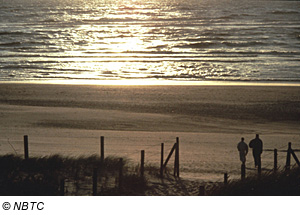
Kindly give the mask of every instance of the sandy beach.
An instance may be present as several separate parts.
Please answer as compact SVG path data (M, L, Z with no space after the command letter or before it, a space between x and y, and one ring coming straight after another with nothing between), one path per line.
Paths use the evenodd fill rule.
M259 132L264 143L264 148L286 148L288 142L292 142L294 148L300 148L300 87L294 86L111 86L35 84L0 84L0 146L1 154L11 153L23 154L23 135L29 135L30 155L35 156L58 154L73 156L99 154L99 136L105 136L105 155L125 156L136 163L140 159L140 150L146 150L146 162L153 163L159 165L160 157L160 143L165 142L166 156L175 141L176 136L180 138L180 145L181 177L213 181L222 180L222 172L228 172L233 178L239 174L240 168L240 163L236 145L243 135L247 143ZM265 152L263 158L263 168L268 169L272 164L272 153ZM252 167L254 162L251 154L247 158L247 166ZM284 155L279 155L279 165L284 165Z

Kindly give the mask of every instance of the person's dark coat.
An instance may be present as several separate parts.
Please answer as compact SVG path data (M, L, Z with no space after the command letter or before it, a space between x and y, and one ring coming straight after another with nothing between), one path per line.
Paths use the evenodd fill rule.
M249 147L252 148L254 156L255 155L260 155L262 153L263 149L263 142L258 138L254 138L256 139L251 140L249 144Z

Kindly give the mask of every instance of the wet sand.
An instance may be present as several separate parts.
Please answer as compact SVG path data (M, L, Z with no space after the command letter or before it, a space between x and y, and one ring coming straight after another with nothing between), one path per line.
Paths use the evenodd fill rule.
M207 132L227 132L248 131L259 132L265 124L270 124L270 130L274 130L278 125L285 124L280 130L296 130L299 125L300 107L300 87L225 86L103 86L57 85L24 84L0 84L0 99L2 118L1 127L22 124L28 126L97 130L156 131Z

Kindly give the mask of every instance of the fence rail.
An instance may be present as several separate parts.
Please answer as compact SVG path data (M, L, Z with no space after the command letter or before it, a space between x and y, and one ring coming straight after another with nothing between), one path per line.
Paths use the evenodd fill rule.
M276 149L265 149L262 151L273 151ZM288 152L288 150L277 150L277 152ZM300 150L300 149L293 149L294 152L299 152Z

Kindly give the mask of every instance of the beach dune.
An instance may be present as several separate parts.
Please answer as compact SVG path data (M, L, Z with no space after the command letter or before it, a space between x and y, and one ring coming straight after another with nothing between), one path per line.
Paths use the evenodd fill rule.
M113 86L79 85L29 84L0 84L0 148L2 154L9 153L22 154L22 147L23 135L29 135L31 155L46 155L58 153L68 155L87 155L99 153L99 136L105 136L106 146L106 155L113 155L126 156L138 162L139 150L146 149L146 159L150 162L159 162L160 151L160 143L165 141L167 149L172 146L176 137L180 137L181 145L181 168L189 177L193 177L191 173L201 173L202 177L212 177L212 173L219 173L226 170L239 174L239 161L236 145L242 136L248 141L257 133L261 134L266 148L282 147L293 141L295 147L300 144L299 130L300 126L300 87L292 86ZM249 155L247 162L253 162ZM271 163L271 157L266 160Z

